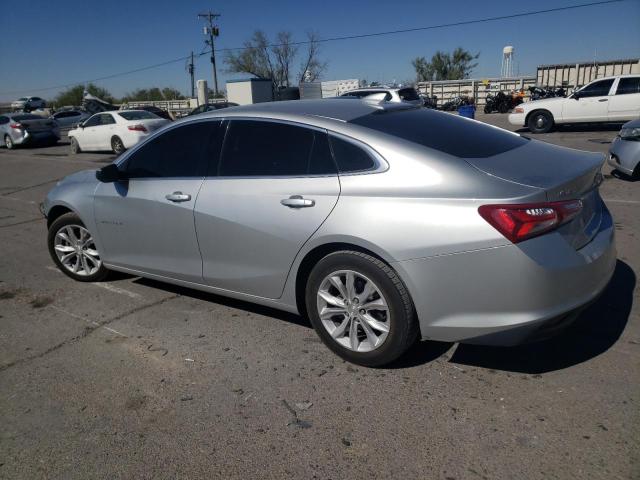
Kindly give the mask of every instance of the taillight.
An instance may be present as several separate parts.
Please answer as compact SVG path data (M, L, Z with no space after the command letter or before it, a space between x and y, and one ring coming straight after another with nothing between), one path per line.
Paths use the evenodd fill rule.
M134 131L147 132L147 130L145 126L141 124L137 124L135 125L129 125L128 128L129 130Z
M14 129L23 129L25 128L21 123L17 122L18 123L14 123L10 124L10 127Z
M522 107L516 107L514 111L516 113L524 113L524 108Z
M566 201L529 204L482 205L478 210L480 215L510 241L516 243L541 235L555 229L576 217L582 211L582 200L570 200Z

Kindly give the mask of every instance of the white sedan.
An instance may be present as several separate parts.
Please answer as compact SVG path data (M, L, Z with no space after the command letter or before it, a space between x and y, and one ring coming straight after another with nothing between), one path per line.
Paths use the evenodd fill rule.
M509 121L512 125L528 127L532 133L545 133L551 130L557 124L594 123L607 122L620 123L635 119L640 116L640 75L619 75L596 80L576 91L567 98L551 98L532 101L517 106L509 117Z
M137 144L153 132L170 122L150 112L139 110L124 110L118 111L97 113L68 133L72 154L82 151L107 151L111 150L118 155Z

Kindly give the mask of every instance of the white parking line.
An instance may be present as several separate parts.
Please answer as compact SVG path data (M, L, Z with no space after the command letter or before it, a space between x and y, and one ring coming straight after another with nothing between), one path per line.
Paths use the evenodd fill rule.
M632 200L609 199L604 198L603 200L606 202L611 203L617 203L636 204L640 204L640 201Z
M125 295L131 298L136 299L143 298L140 294L109 284L109 283L98 282L96 283L91 283L91 285L102 288L117 294ZM47 266L46 269L57 272L58 273L62 273L58 268L51 266Z
M60 312L70 316L77 319L84 321L89 324L93 326L107 330L115 334L119 335L123 337L127 337L128 336L111 328L106 326L102 326L97 322L90 320L61 308L54 305L49 305L49 307L59 311Z
M141 298L140 294L133 292L127 290L119 287L114 286L108 283L99 282L97 283L92 283L92 285L105 289L114 293L119 293L117 294L125 295L131 298L136 299Z

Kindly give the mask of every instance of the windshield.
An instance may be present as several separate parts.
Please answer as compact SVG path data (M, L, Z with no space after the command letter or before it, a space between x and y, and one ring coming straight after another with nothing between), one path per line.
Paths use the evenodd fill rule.
M516 134L478 122L471 121L448 113L437 112L426 109L388 111L382 110L351 120L351 123L392 135L445 153L463 158L484 158L499 154L518 147L526 143L526 139Z
M139 110L141 111L130 111L118 113L118 115L126 120L133 120L156 119L161 118L151 112Z

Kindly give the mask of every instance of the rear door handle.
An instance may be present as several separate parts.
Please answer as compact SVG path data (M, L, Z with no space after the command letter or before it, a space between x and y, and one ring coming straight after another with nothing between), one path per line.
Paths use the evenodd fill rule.
M315 201L310 199L305 199L300 195L293 195L288 198L281 200L281 204L290 208L306 208L315 206Z
M187 194L183 194L182 192L178 191L172 193L165 196L166 199L173 202L185 202L191 200L191 195Z
M606 102L609 100L607 99L600 99L597 101L602 102Z

